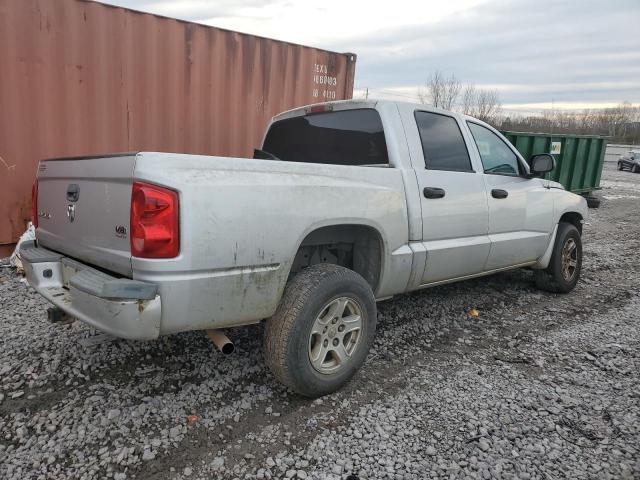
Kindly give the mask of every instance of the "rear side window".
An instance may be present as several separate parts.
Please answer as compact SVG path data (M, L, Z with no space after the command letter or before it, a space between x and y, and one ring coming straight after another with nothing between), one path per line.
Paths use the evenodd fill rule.
M452 117L429 112L417 111L415 117L421 140L426 168L436 170L462 171L467 172L472 171L470 159L462 134L456 120Z
M384 165L389 163L385 138L382 123L378 112L373 109L355 109L341 111L320 113L286 119L275 122L270 128L265 139L263 150L284 161L346 165Z

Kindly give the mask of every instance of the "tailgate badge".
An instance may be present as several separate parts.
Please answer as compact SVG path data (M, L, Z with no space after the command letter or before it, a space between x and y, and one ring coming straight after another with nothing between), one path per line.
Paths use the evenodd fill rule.
M126 238L127 234L127 229L125 226L121 225L118 225L115 227L116 237L121 238Z
M78 184L69 184L67 189L66 194L67 201L72 202L77 202L79 198L79 193L80 189Z
M71 204L70 203L67 207L67 216L70 222L74 222L75 218L75 205Z

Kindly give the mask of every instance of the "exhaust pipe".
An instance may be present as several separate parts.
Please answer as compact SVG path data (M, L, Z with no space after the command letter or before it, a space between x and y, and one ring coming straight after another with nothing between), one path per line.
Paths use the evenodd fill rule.
M235 348L233 343L221 330L215 329L210 329L205 331L209 338L219 350L221 352L225 355L228 355L234 352Z

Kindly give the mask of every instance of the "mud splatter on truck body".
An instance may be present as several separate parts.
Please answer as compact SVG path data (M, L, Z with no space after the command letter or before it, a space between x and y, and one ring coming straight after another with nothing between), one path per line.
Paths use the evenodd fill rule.
M249 156L260 143L267 123L274 114L301 105L328 100L352 98L356 56L350 53L342 54L254 36L83 0L0 0L0 201L0 246L15 242L24 229L30 214L30 191L38 160L43 158L144 150L230 156Z

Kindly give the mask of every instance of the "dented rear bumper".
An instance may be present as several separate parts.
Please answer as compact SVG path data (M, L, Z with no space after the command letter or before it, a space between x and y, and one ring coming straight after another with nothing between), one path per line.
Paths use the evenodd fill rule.
M98 329L121 338L144 340L157 338L160 334L161 318L161 301L156 284L111 276L79 262L47 249L36 246L35 242L27 242L21 246L20 252L27 279L30 285L53 304L72 316Z

